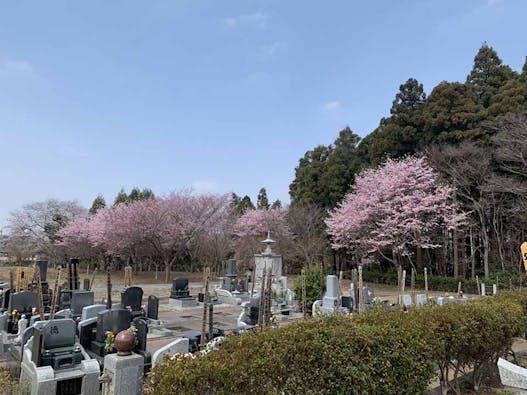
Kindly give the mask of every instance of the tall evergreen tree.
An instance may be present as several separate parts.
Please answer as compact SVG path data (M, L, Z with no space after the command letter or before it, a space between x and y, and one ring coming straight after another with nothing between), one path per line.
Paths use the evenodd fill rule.
M263 208L267 209L270 207L267 195L266 189L263 187L262 187L259 192L257 198L257 208L259 209Z
M282 202L278 199L274 201L271 206L272 209L281 208L282 206Z
M121 188L121 189L118 193L114 201L114 206L123 203L127 203L129 200L129 198L127 194L124 189L125 188Z
M502 65L502 61L499 57L496 51L485 43L479 50L474 59L474 64L470 73L467 77L467 82L473 86L478 97L478 102L485 108L489 107L492 96L496 94L501 87L506 84L507 81L515 75L508 65Z
M381 120L380 126L376 129L376 136L370 148L370 160L372 164L377 165L384 161L385 157L390 157L395 158L416 152L419 141L422 137L423 124L422 113L422 107L426 100L426 96L423 86L415 78L411 78L401 85L392 104L391 113L391 117L386 119Z
M242 216L246 211L255 209L255 205L253 203L251 199L248 195L245 195L241 200L239 207L240 207L240 212Z
M495 116L504 115L508 113L517 113L527 109L527 81L519 78L509 80L491 99L488 111L489 116Z
M484 115L482 106L478 100L478 96L473 85L469 84L443 82L436 86L428 98L423 110L424 126L424 134L423 145L435 142L446 142L453 143L468 139L480 139L486 136L479 125Z
M106 203L104 198L100 193L94 200L90 209L89 208L89 213L93 215L100 209L106 207Z

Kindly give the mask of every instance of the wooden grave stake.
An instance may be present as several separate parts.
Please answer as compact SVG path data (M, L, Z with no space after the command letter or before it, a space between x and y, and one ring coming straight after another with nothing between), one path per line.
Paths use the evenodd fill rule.
M358 265L358 287L359 301L358 305L359 309L359 314L364 312L365 310L365 302L364 291L363 280L362 265Z
M201 336L200 347L203 348L206 343L206 331L207 317L209 301L210 298L209 295L210 268L208 266L204 271L204 287L203 310L203 314L202 325ZM212 337L212 333L208 334Z
M266 287L265 307L264 314L264 324L265 328L270 326L271 318L272 291L272 267L267 268Z
M411 302L414 307L416 304L416 300L415 281L415 270L412 266L411 273Z
M50 320L54 319L55 312L56 310L56 306L58 299L58 289L60 280L61 270L61 266L57 267L57 272L56 279L53 291L50 314Z
M428 278L427 269L425 266L424 271L424 275L425 289L425 293L426 303L428 304L429 299L428 284Z
M301 271L302 295L302 308L303 318L305 319L307 316L307 293L306 278L305 271L303 268Z
M37 286L37 291L39 307L40 320L43 321L45 320L44 309L43 298L42 289L42 285L40 272L40 268L37 266L35 267L35 271Z
M401 281L400 292L399 303L402 309L404 307L403 304L403 297L405 289L406 274L406 270L403 270L402 272Z
M260 298L259 302L258 321L258 325L260 328L260 330L263 330L263 316L265 305L265 289L266 267L262 272L261 282L260 287Z

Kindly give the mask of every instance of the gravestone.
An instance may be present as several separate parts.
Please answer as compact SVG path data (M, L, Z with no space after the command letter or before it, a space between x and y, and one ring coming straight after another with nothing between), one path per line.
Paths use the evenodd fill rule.
M365 304L370 305L373 303L373 299L375 298L375 294L373 289L369 287L363 287L364 291Z
M118 334L120 331L128 329L130 326L131 318L131 314L129 310L123 309L116 309L112 310L106 310L102 311L97 314L97 328L96 339L99 341L105 341L106 336L106 332L111 331L115 334Z
M242 302L241 298L237 297L233 294L227 290L219 288L215 290L215 293L220 303L223 303L233 305L240 305Z
M323 304L322 304L324 308L335 308L339 306L338 297L338 287L339 289L338 281L338 277L335 275L328 275L326 278L326 291L325 295L323 299Z
M142 303L143 291L141 287L133 286L134 287L129 287L122 291L121 292L121 306L124 308L129 308L133 311L137 311L142 309Z
M105 349L106 332L110 331L117 335L120 332L129 328L131 320L131 314L129 310L123 309L116 309L112 310L106 310L102 311L97 314L97 319L95 340L90 343L90 350L97 355L101 356L105 355Z
M147 324L143 319L140 318L136 319L131 323L136 327L137 330L136 335L137 343L136 348L140 350L145 351L147 346L147 338L148 328Z
M510 362L500 357L497 364L500 376L501 382L504 385L523 390L518 393L525 394L527 391L527 369Z
M173 280L173 281L170 298L174 299L181 298L190 297L189 282L187 278L177 278Z
M236 260L232 259L228 259L230 260L227 260L227 271L226 275L223 279L221 286L222 289L232 292L238 289L238 284L236 280L237 276Z
M8 307L9 312L16 310L22 314L31 314L33 308L38 308L38 295L35 293L27 291L21 291L23 292L14 293L10 295L9 308Z
M427 300L426 294L417 294L416 297L416 306L426 305L428 301Z
M43 328L43 336L41 362L41 366L52 366L54 370L72 368L76 365L80 364L83 358L80 346L76 345L76 326L74 321L70 319L55 319L48 322Z
M402 302L403 306L407 307L411 307L412 305L412 299L411 295L407 294L403 294L405 295L402 295Z
M440 296L442 297L437 297L436 301L437 305L444 305L448 303L448 299L449 298L445 297Z
M98 313L104 310L106 310L106 305L102 304L94 304L83 307L81 315L81 321L96 317Z
M30 393L39 395L64 394L72 394L95 395L99 387L98 378L100 374L99 365L96 360L82 358L83 349L75 341L75 323L70 320L53 320L39 323L24 332L24 337L31 329L32 333L22 351L20 382L29 384Z
M9 302L10 298L11 290L10 288L7 288L3 290L2 301L2 310L7 310L9 307Z
M189 284L188 279L184 278L176 278L173 282L170 296L169 301L169 306L172 307L179 308L196 307L198 304L196 298L190 296Z
M172 356L176 354L187 354L189 351L189 338L179 338L174 341L160 348L153 354L152 359L152 365L154 366L159 363L163 362L164 356L167 355Z
M143 356L144 360L144 372L146 373L150 371L152 364L152 357L151 353L147 351L147 342L148 326L146 320L141 317L133 320L132 324L137 328L136 337L137 343L133 350L134 352L138 353Z
M342 308L338 295L339 291L339 286L338 277L335 275L328 275L326 278L326 292L324 298L320 301L315 301L312 308L313 314L330 314L338 310L341 311L349 312L348 308Z
M90 279L86 278L83 281L83 288L85 291L89 291L90 289L90 283L91 285Z
M154 320L158 320L159 300L160 299L153 295L148 296L147 316L147 317Z
M71 301L70 308L74 316L80 316L84 307L94 304L94 291L76 290L71 292Z

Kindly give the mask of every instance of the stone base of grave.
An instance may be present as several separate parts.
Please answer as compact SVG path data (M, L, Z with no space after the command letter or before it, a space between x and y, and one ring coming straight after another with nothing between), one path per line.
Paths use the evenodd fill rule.
M216 289L215 292L220 303L222 303L232 305L240 305L242 302L241 298L238 297L234 294L226 290L220 289Z
M103 395L138 395L142 394L142 385L144 360L143 356L133 353L128 356L119 356L116 353L105 356L104 360L103 383Z
M194 298L181 298L177 299L169 298L169 307L176 308L190 308L198 306L198 301Z
M511 387L515 388L520 390L519 394L527 395L527 369L521 367L505 360L500 357L498 361L498 366L500 377L502 384Z

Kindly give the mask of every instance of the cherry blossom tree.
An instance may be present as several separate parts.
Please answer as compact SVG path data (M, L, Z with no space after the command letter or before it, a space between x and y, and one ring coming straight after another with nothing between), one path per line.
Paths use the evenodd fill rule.
M164 264L166 272L166 281L168 281L171 268L176 260L198 254L200 244L210 242L213 238L218 239L219 235L229 231L230 215L230 199L228 195L209 195L195 196L183 191L161 198L154 198L119 204L98 210L96 214L71 223L59 232L60 243L71 251L79 251L79 247L88 243L94 248L102 249L107 255L130 258L134 265L140 265L144 259Z
M417 247L425 249L439 247L438 240L441 229L447 228L451 229L459 227L465 218L464 214L460 213L453 201L454 189L440 182L438 174L426 163L425 158L418 156L411 156L399 161L387 160L385 164L377 168L364 171L357 176L354 191L346 196L330 214L326 222L334 249L354 250L364 257L370 254L391 251L392 261L397 265L401 264L400 257L410 258Z
M86 215L87 210L75 201L62 201L55 199L50 199L42 202L34 202L23 206L21 209L11 212L7 220L8 238L11 246L19 245L23 245L34 254L36 254L57 260L61 259L61 252L55 243L58 239L57 234L60 230L69 223Z
M285 245L289 242L290 234L286 218L286 211L281 208L260 208L246 211L242 216L238 218L234 226L233 233L237 237L236 244L236 258L242 260L247 266L252 261L253 255L263 249L263 245L261 242L270 230L272 238L278 241L277 247L277 251L283 250Z

